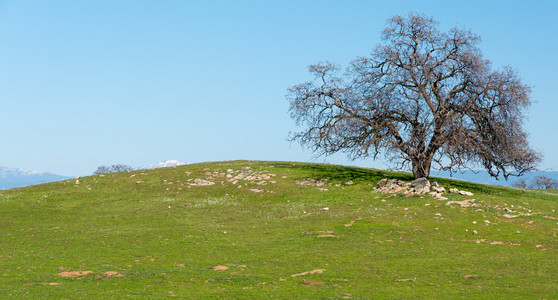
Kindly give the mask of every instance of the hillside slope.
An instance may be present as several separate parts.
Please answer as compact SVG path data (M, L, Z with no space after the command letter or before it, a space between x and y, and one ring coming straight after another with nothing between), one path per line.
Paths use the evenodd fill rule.
M558 292L558 212L558 192L522 190L479 185L445 179L438 180L446 189L455 188L472 192L473 196L447 194L448 200L439 200L427 195L407 197L402 195L374 193L373 188L384 177L410 181L410 174L342 166L281 162L232 161L100 175L30 187L0 191L0 266L0 298L14 297L97 298L115 297L160 298L172 296L183 298L343 298L366 299L421 298L554 298ZM462 204L449 202L471 200Z

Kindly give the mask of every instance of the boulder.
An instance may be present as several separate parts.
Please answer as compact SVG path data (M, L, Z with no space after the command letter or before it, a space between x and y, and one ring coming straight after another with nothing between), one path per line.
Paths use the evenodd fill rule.
M377 185L380 188L384 187L387 184L388 180L389 179L383 178L385 179L380 180Z
M406 182L396 179L383 179L379 181L377 187L374 187L374 192L390 193L395 194L402 194L408 197L411 196L429 194L439 200L447 200L447 198L442 195L446 193L446 189L440 186L438 183L434 182L432 184L425 178L420 178L411 182Z
M473 193L466 191L459 191L459 194L468 196L472 196L473 194Z
M432 182L430 188L433 191L439 193L446 193L446 189L438 184L437 182Z
M430 189L431 185L428 179L426 178L419 178L411 182L411 187L418 193L426 193L430 192Z

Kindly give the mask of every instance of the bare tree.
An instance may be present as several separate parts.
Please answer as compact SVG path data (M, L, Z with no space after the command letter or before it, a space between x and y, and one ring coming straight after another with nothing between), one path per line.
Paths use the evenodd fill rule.
M534 178L533 182L530 187L536 189L558 189L558 181L552 178L543 175L539 175Z
M519 178L513 183L513 187L524 188L528 188L528 186L527 182L525 178Z
M103 166L99 166L95 172L92 174L95 175L110 173L111 172L109 167Z
M510 67L492 71L490 62L483 57L477 45L481 38L469 31L455 28L446 33L438 31L436 21L423 15L411 14L407 18L396 16L390 19L383 33L383 40L368 57L360 57L354 60L342 75L338 66L328 62L309 66L309 70L315 77L314 81L299 84L289 89L290 111L299 126L307 127L304 131L294 133L290 140L297 141L322 155L344 152L352 159L370 157L376 158L382 153L392 162L403 168L410 166L415 178L429 177L432 163L436 163L440 169L454 171L464 168L483 167L494 177L516 175L533 170L542 157L528 146L527 135L522 129L525 110L531 105L530 90Z
M112 172L117 172L132 171L133 169L133 168L127 165L121 164L115 164L117 165L112 165L110 169L111 169Z
M120 172L129 171L133 170L133 168L127 165L121 164L117 164L109 167L105 166L99 166L97 169L93 174L94 175L104 174L109 173Z

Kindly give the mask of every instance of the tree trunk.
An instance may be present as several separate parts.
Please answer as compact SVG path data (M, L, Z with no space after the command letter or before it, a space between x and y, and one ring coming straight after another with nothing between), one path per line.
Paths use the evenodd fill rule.
M422 178L429 178L430 170L431 166L432 158L430 158L422 156L422 157L412 159L412 171L415 179Z

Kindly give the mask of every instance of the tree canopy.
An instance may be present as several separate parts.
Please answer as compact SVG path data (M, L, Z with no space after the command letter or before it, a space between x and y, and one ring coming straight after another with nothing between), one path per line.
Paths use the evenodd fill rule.
M509 66L494 71L489 60L484 59L479 48L480 37L470 31L454 28L445 33L438 30L436 21L423 15L411 14L406 17L396 16L388 20L387 27L383 32L383 42L376 46L370 56L355 58L343 73L338 65L327 62L309 66L309 71L315 76L314 80L291 87L288 94L291 115L304 130L293 134L290 138L322 155L345 152L351 159L383 156L400 168L411 167L415 178L428 177L433 163L440 169L454 171L464 168L484 167L493 177L517 175L534 170L542 156L530 148L523 126L526 111L531 104L530 89Z
M109 167L105 166L99 166L95 172L92 174L95 175L111 173L128 171L132 171L134 169L133 168L127 165L121 164L117 164Z

